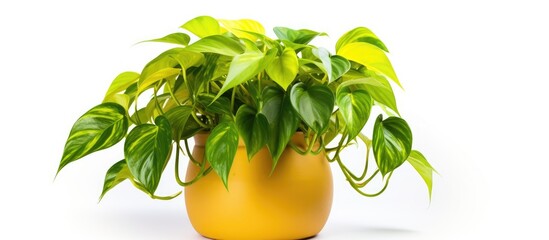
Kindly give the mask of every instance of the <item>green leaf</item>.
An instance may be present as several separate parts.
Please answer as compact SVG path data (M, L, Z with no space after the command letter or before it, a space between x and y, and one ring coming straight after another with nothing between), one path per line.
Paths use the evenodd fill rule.
M130 104L130 96L125 94L112 94L104 99L103 102L103 103L110 102L118 104L119 104L121 107L122 105L127 113L128 108Z
M422 153L416 150L412 150L407 160L419 174L423 179L425 182L428 189L429 197L431 200L432 192L432 178L433 172L436 172L432 166L431 166Z
M349 139L354 139L360 132L366 123L369 117L372 104L372 99L366 90L361 89L350 86L341 86L337 88L336 97L336 101L343 118L344 119L349 136Z
M225 114L230 115L232 114L231 109L231 105L230 100L226 97L222 96L216 99L215 95L203 93L201 93L200 95L199 93L197 100L204 108L208 113Z
M239 38L243 38L248 39L252 41L256 41L258 39L257 35L250 33L256 33L264 35L265 31L264 27L258 22L254 20L248 19L231 20L227 20L219 19L219 23L223 25L228 31L232 33Z
M234 56L244 53L244 48L240 43L234 39L221 35L212 35L214 36L209 36L201 39L192 44L185 48L186 50L205 53L206 52L214 53L228 56Z
M69 163L79 159L87 155L100 150L108 148L119 142L125 136L128 129L128 121L124 108L118 104L112 103L103 103L92 108L78 119L73 126L65 145L63 155L59 165L58 172Z
M395 73L391 63L384 52L375 46L371 44L362 42L354 42L345 45L338 51L338 55L342 56L349 60L359 63L365 66L369 69L382 74L386 76L402 87Z
M266 117L260 112L246 105L242 105L237 112L236 117L236 124L239 132L243 139L246 146L247 154L249 160L264 146L265 146L269 138L269 123Z
M148 76L147 78L142 81L139 82L138 89L138 93L140 93L144 91L152 85L166 78L172 77L177 75L181 73L181 69L177 68L165 68L157 71L149 75Z
M217 97L221 96L225 92L230 89L251 79L264 70L265 66L264 62L265 55L261 52L250 51L240 55L235 56L232 62L231 62L227 78L224 83L222 87L218 92Z
M142 82L149 78L149 75L153 74L163 69L169 68L173 68L179 63L172 57L185 50L185 48L172 48L162 53L148 63L143 69L139 81L140 86Z
M181 139L187 139L194 136L197 133L205 129L192 117L189 117L181 135Z
M290 95L291 104L302 120L312 129L318 134L322 134L328 126L331 114L334 107L334 96L331 90L327 86L323 85L308 86L301 82L296 84L291 88Z
M106 193L120 183L129 178L131 178L131 174L127 166L126 161L125 159L124 159L120 161L111 166L107 172L105 178L102 192L100 197L100 201L103 198Z
M313 55L320 59L324 68L325 72L328 77L329 81L332 81L332 64L329 51L324 48L313 48L312 51Z
M350 62L346 59L342 57L337 55L334 55L330 57L331 63L331 68L332 72L329 79L330 82L336 80L342 76L344 74L349 71L349 70L351 66Z
M182 135L189 118L192 113L192 107L188 106L178 106L171 109L165 113L165 116L168 120L172 130L172 134L173 140L177 142L178 141L182 139L181 136Z
M275 27L273 30L277 37L281 40L286 40L294 43L301 44L307 44L316 37L319 36L325 36L328 34L324 33L321 33L306 29L304 29L296 30L285 27Z
M373 150L377 165L383 176L400 166L408 157L410 155L412 143L412 133L406 121L397 117L390 117L384 120L380 114L375 122L373 134Z
M238 129L233 121L225 121L218 124L211 132L206 142L205 150L207 159L212 167L220 177L224 185L228 190L228 179L230 170L238 147L239 137Z
M293 110L289 96L281 89L273 87L268 87L263 90L263 107L261 111L263 115L267 118L269 125L270 132L269 136L268 145L269 150L273 159L273 170L275 167L279 158L285 149L292 136L295 134L299 122L299 118Z
M286 47L282 53L274 58L273 62L267 66L265 70L270 77L285 90L292 82L296 76L298 72L299 68L299 64L298 59L296 53L292 48Z
M151 124L143 124L136 127L127 135L124 147L124 152L128 167L133 176L141 183L150 194L154 194L158 186L163 171L169 159L171 152L172 144L171 128L168 120L164 116L160 116L155 119L155 125Z
M184 50L176 54L173 54L169 56L173 58L173 59L177 61L181 68L185 70L189 68L194 66L198 66L204 62L204 56L202 53Z
M190 20L180 27L189 31L199 37L202 38L213 35L216 35L221 33L221 29L217 20L209 16L200 16Z
M120 74L112 81L112 82L106 94L105 95L105 99L106 99L115 94L125 90L139 79L140 75L139 73L133 72L124 72Z
M340 48L350 43L357 42L363 42L371 44L377 47L386 52L389 52L384 43L369 29L365 27L358 27L341 36L339 40L337 41L336 46L336 51L339 51Z
M190 41L190 36L184 33L173 33L165 36L164 37L150 40L142 41L143 42L157 42L168 43L177 44L185 46L187 46Z
M386 78L373 72L369 71L367 75L361 74L358 75L355 73L343 76L343 81L342 86L357 85L366 90L372 97L376 101L388 107L394 111L399 114L394 93L392 88L390 84Z

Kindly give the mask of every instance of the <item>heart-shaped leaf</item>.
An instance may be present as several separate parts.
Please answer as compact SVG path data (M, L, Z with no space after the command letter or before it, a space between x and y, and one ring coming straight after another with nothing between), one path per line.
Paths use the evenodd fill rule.
M171 152L172 144L171 128L168 120L164 116L160 116L155 119L155 125L151 124L143 124L136 127L127 135L124 147L124 152L128 167L133 176L144 186L148 193L153 194L157 188L163 171L169 159Z
M341 36L339 40L337 41L336 46L336 52L342 47L350 43L357 42L365 42L373 45L377 47L386 52L388 52L388 50L383 42L369 29L365 27L358 27Z
M63 155L59 165L58 172L69 163L79 159L89 154L112 146L124 138L128 129L128 121L125 110L123 107L115 103L103 103L92 108L78 119L73 126L65 145Z
M238 129L233 121L225 121L218 124L211 132L206 142L205 151L208 162L220 177L224 185L228 190L228 179L230 170L238 147L239 137Z
M327 128L334 105L334 96L331 90L326 85L320 85L308 86L301 82L296 84L291 88L290 95L291 104L302 120L314 131L318 134L322 134Z
M215 95L202 93L204 94L202 94L198 95L197 101L202 105L207 112L219 114L225 114L229 115L232 114L231 109L231 105L230 100L226 97L222 96L216 99Z
M177 68L165 68L157 71L149 75L148 76L147 78L142 81L139 82L138 89L138 94L142 93L144 91L152 85L166 78L173 77L181 73L181 69Z
M281 40L286 40L293 43L302 44L306 44L308 43L316 37L319 36L325 36L328 34L324 33L321 33L306 29L304 29L296 30L285 27L276 27L273 29L277 37Z
M221 29L217 20L209 16L200 16L190 20L180 27L189 31L199 37L202 38L213 35L216 35L221 33Z
M236 117L236 124L237 128L245 143L248 157L250 159L266 144L269 138L269 123L265 116L261 113L254 109L246 105L242 105L237 112Z
M298 59L296 53L292 48L286 47L283 52L279 56L275 57L273 61L265 69L268 75L285 90L292 82L298 73L299 67Z
M328 81L332 81L332 64L329 51L327 49L323 48L313 48L312 51L313 55L322 61L323 69L328 77Z
M384 120L383 120L382 115L379 115L374 125L373 138L373 150L377 165L383 176L400 166L408 157L410 155L412 143L412 132L405 120L397 117L390 117Z
M182 139L181 136L189 118L192 113L192 107L188 106L178 106L171 109L167 112L166 111L165 116L168 120L172 130L172 134L173 140L177 142Z
M407 160L421 176L426 184L429 194L429 198L431 198L432 188L432 178L433 172L436 172L432 166L429 163L422 153L416 150L412 150Z
M357 88L354 86L341 86L337 88L336 96L336 100L337 104L345 122L346 128L349 135L349 139L354 139L362 129L366 123L369 117L371 108L373 102L371 97L368 92L362 89Z
M276 165L280 156L281 156L291 138L296 131L299 122L299 118L293 109L289 96L290 95L285 94L282 89L273 87L268 87L264 89L262 94L263 98L263 107L261 111L268 121L270 132L268 142L268 147L273 159L273 170Z
M142 41L145 42L157 42L168 43L177 44L185 46L187 46L190 40L190 36L184 33L172 33L160 38L150 40Z
M382 74L386 76L402 87L390 62L384 51L371 44L363 42L354 42L345 45L340 48L337 52L337 54L344 57L349 60L359 63L365 66L369 69Z

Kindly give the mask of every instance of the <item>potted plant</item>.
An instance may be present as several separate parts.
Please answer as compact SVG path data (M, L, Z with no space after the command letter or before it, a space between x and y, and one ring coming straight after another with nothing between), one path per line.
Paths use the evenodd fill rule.
M360 194L371 197L381 194L386 188L395 169L407 161L416 169L427 185L430 197L433 168L421 153L412 149L412 132L405 120L400 117L390 81L399 86L399 81L386 54L388 50L381 40L366 27L358 27L342 35L337 42L334 55L324 48L309 44L313 39L327 34L304 29L298 30L282 27L274 28L276 39L267 36L262 25L254 20L221 20L201 15L185 23L182 28L199 38L193 42L187 33L178 32L147 42L162 42L179 45L160 54L145 65L141 72L124 72L117 76L109 87L102 103L90 109L75 122L66 143L58 172L68 164L96 151L108 148L123 140L124 147L123 160L116 162L107 172L101 197L122 181L129 180L135 187L156 199L171 199L179 195L157 196L155 192L168 161L174 160L176 182L185 188L186 207L192 224L199 233L209 238L268 239L306 238L317 234L326 222L332 204L332 178L329 163L335 162L353 188ZM360 174L355 174L341 161L340 152L348 146L360 143L366 147L365 167ZM378 192L368 193L362 189L375 177L382 177L384 184ZM374 107L383 113L371 118L371 138L362 132ZM189 159L185 181L180 178L180 161L184 153ZM194 140L193 151L188 140ZM369 162L372 154L376 164Z

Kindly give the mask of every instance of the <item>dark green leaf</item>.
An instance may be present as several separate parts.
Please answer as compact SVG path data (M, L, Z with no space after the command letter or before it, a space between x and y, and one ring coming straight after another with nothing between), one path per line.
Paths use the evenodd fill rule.
M142 41L145 42L159 42L177 44L187 46L190 40L190 36L184 33L173 33L160 38L150 40Z
M310 30L304 29L296 30L285 27L276 27L273 29L277 37L281 40L286 40L294 43L301 44L307 44L316 37L319 36L326 36L326 34L325 33L321 33Z
M73 126L65 145L63 155L59 165L58 172L69 163L79 159L89 154L112 146L120 141L126 134L128 127L128 121L125 110L123 107L115 103L103 103L91 109L78 119Z
M120 74L112 81L112 82L105 96L105 99L115 94L125 90L139 79L140 75L139 73L133 72L124 72Z
M368 92L362 89L357 88L352 86L340 86L337 90L336 97L336 101L343 118L344 119L349 136L349 139L354 139L362 129L366 123L369 117L372 104L372 99Z
M131 173L144 186L148 193L153 194L158 186L163 171L169 159L171 152L172 144L171 128L168 120L164 116L160 116L155 119L155 125L151 124L143 124L136 127L128 134L124 147L124 152L127 163Z
M432 176L434 171L436 172L432 166L431 166L422 153L416 150L412 150L407 160L421 176L425 182L428 189L429 197L430 198L431 198L432 190Z
M220 54L220 55L235 56L243 53L244 49L242 45L237 41L231 38L221 35L214 35L203 38L188 46L186 49L190 51L200 52L204 53L205 52Z
M202 126L191 116L192 117L189 117L181 135L181 139L187 139L194 136L197 133L203 130L204 130Z
M221 33L221 29L217 20L209 16L200 16L190 20L180 27L189 31L199 37L202 38L213 35L216 35Z
M218 124L211 132L206 142L205 150L207 159L212 167L220 177L224 185L228 190L228 179L230 170L238 147L239 135L237 128L234 122L230 121L225 121Z
M273 170L276 165L279 158L283 152L291 138L296 131L299 122L299 118L293 110L289 96L284 93L281 89L273 87L268 87L263 90L263 100L264 102L262 110L263 116L264 114L269 123L270 131L268 143L268 147L273 159Z
M100 199L101 200L107 192L123 181L129 178L131 178L131 174L127 166L125 159L124 159L112 165L109 169L106 174L104 182L103 189L101 194Z
M358 27L341 36L339 40L337 41L336 46L336 51L337 51L344 46L350 43L357 42L363 42L371 44L377 47L386 52L388 52L388 50L383 42L369 29L365 27Z
M334 96L331 90L327 86L323 85L308 86L303 83L298 83L291 88L290 94L291 104L302 120L312 129L318 134L322 134L327 128L334 105Z
M192 107L188 106L178 106L171 109L167 112L166 111L165 116L168 120L170 124L172 130L172 134L173 140L177 142L182 139L181 136L185 127L187 124L189 117L191 117L192 111Z
M216 99L215 100L215 95L202 93L202 94L198 95L197 101L201 104L208 113L224 114L228 114L228 115L232 114L231 111L231 105L230 100L226 97L222 96Z
M375 122L373 136L373 150L377 165L383 176L400 166L408 157L410 155L412 143L412 132L405 120L397 117L390 117L384 120L380 114Z
M246 105L242 105L237 112L236 117L236 124L239 132L243 139L246 146L247 154L250 160L267 142L269 138L269 123L266 117L262 113L258 112L254 109Z

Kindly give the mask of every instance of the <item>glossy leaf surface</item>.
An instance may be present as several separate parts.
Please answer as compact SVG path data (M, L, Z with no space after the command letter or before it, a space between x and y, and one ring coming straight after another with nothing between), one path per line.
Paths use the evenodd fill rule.
M284 27L276 27L273 29L277 37L281 40L286 40L293 43L302 44L306 44L308 43L316 37L319 36L323 36L327 35L325 33L321 33L310 30L305 29L295 30L290 28Z
M127 166L125 159L116 163L108 169L108 170L105 177L103 188L100 198L100 200L103 198L106 193L120 183L127 179L131 177L131 174Z
M234 122L230 121L225 121L218 124L211 132L206 142L205 151L207 160L215 171L220 177L224 185L228 190L228 179L230 170L238 147L239 135L238 130Z
M294 50L288 47L287 46L280 55L275 57L273 61L265 69L268 75L278 84L285 90L287 89L297 75L299 69L299 65L297 56Z
M174 141L178 141L182 139L182 135L189 118L192 113L192 107L188 106L178 106L171 109L167 112L166 111L165 116L169 122L172 132L172 137Z
M229 31L235 35L240 38L244 38L248 39L252 41L257 41L258 37L255 33L263 35L265 34L265 30L263 26L258 22L254 20L248 19L231 20L219 19L219 23Z
M384 120L380 114L375 122L373 136L373 150L377 165L383 176L400 166L408 157L410 155L412 143L412 133L407 123L403 119L396 117L390 117Z
M357 88L353 86L340 86L337 90L336 97L336 101L345 123L345 126L347 130L349 135L349 139L354 139L362 129L366 123L369 117L370 113L371 107L373 103L372 99L368 92L362 89Z
M284 93L281 89L273 87L268 87L263 90L263 100L264 102L262 112L268 121L270 133L267 145L273 158L273 169L276 165L278 160L297 128L299 122L299 118L293 109L289 96Z
M249 160L264 146L265 146L269 138L269 123L267 119L263 114L252 108L246 105L242 105L237 112L236 117L236 125L240 134L243 139L246 146L247 154Z
M131 173L145 188L150 194L154 194L158 186L163 171L171 153L172 131L168 119L162 116L155 118L155 125L151 124L143 124L132 129L126 138L124 148L124 152L127 163Z
M185 48L186 50L198 52L207 52L214 53L222 55L231 56L235 56L243 53L244 49L242 45L234 39L221 35L212 35L214 36L209 36L201 39L197 41Z
M329 120L334 107L334 96L331 90L327 86L323 85L308 86L303 83L298 83L291 88L290 95L291 104L303 121L312 129L317 133L320 134L324 132L328 126Z
M136 83L140 76L140 74L135 72L123 72L118 75L112 82L108 89L106 94L105 95L105 99L117 93L124 91L130 86L135 83Z
M128 121L125 110L122 106L114 103L103 103L91 109L78 119L73 126L65 145L62 158L58 170L59 171L69 163L79 159L89 154L112 146L124 138L128 129Z
M344 46L350 43L357 42L365 42L373 45L377 47L386 52L388 52L388 50L384 43L369 29L365 27L358 27L346 33L340 37L336 44L336 51L337 51Z
M393 68L391 63L386 55L382 50L375 46L371 44L363 42L355 42L342 46L337 53L337 54L344 57L349 60L359 63L365 66L369 69L386 76L402 87L399 81Z
M213 35L216 35L221 33L221 29L217 20L209 16L200 16L190 20L180 27L189 31L199 37L202 38Z

